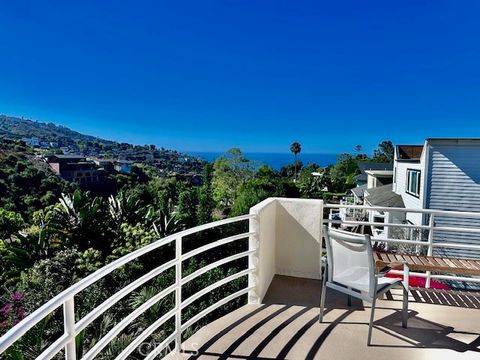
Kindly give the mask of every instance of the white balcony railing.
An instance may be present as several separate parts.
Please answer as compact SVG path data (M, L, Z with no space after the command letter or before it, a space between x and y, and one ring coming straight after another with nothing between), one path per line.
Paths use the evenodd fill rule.
M428 232L427 238L422 240L398 239L386 236L381 238L372 237L372 241L379 241L392 244L406 244L426 248L429 255L437 248L475 251L480 256L480 226L447 226L437 225L435 219L443 217L462 219L467 217L480 223L480 213L388 208L347 205L325 204L320 200L270 198L252 208L250 214L206 224L171 235L118 259L87 277L61 293L27 317L0 338L0 355L21 338L26 332L59 307L63 305L64 319L64 333L41 354L37 359L50 359L64 349L66 360L78 359L75 350L75 337L84 329L107 310L138 287L169 269L175 268L175 283L163 290L134 310L116 325L85 354L81 359L93 359L124 329L151 306L170 294L175 295L175 306L141 333L118 355L117 359L126 359L154 332L171 319L175 318L175 330L147 355L146 359L153 359L175 341L175 351L181 350L182 332L209 313L239 296L247 294L249 303L261 302L275 274L317 279L321 278L322 234L323 225L328 223L342 226L369 225L374 227L414 229ZM100 304L79 320L75 320L75 296L119 267L170 243L175 243L175 258L161 265L134 281ZM400 223L386 219L384 223L356 220L331 220L322 216L330 209L348 208L366 213L373 210L389 213L412 213L428 219L427 225ZM208 286L186 299L182 299L182 286L210 270L227 263L245 257L249 259L247 268ZM209 243L186 253L182 252L182 238L212 228L249 220L249 231ZM249 242L248 250L233 254L225 254L224 258L195 271L188 276L182 277L182 263L192 257L219 246L247 238ZM182 310L200 297L229 282L247 275L249 285L213 304L182 324ZM435 233L450 232L469 235L470 241L473 235L478 235L478 243L435 241ZM454 280L480 283L480 279L427 273L409 273L426 278L428 287L430 279Z
M347 209L369 212L383 212L389 214L417 214L427 225L387 221L383 222L379 222L355 220L344 220L324 219L325 223L351 227L362 225L366 226L370 226L374 229L381 227L385 229L393 228L410 230L410 236L404 239L389 237L387 229L379 234L374 233L371 241L392 244L414 245L418 248L426 248L426 255L432 256L435 249L452 249L470 251L474 252L477 258L480 258L480 212L447 211L424 209L414 209L383 207L377 207L336 204L325 204L325 208L332 210ZM426 278L426 287L429 288L432 279L459 281L475 283L480 283L480 278L474 277L464 277L452 275L410 272L410 275ZM456 234L459 239L465 238L465 240L452 242L438 240L435 235L446 232ZM436 220L438 218L458 219L458 222L464 224L464 226L438 226ZM412 230L420 230L426 233L425 239L412 239ZM391 273L402 274L401 271L392 270ZM465 219L469 219L468 224L465 224Z
M219 246L242 239L251 238L255 244L255 232L245 232L219 240L213 242L186 253L182 253L182 238L196 233L228 224L254 219L256 215L244 215L199 226L168 236L129 254L111 263L78 282L55 297L24 319L0 338L0 355L29 330L58 308L63 305L64 323L64 333L37 357L37 359L50 359L64 349L66 360L76 360L75 337L97 318L131 292L155 277L174 267L176 276L175 283L148 300L117 324L81 358L85 360L92 359L97 355L124 329L133 321L153 305L170 294L175 294L175 307L153 323L145 330L117 356L117 359L127 359L132 352L150 335L170 319L175 317L175 331L167 336L160 344L147 355L146 359L153 359L175 340L176 351L180 349L182 332L190 326L212 311L230 301L253 290L253 286L249 286L230 295L212 305L184 323L182 323L182 309L209 292L231 281L252 273L255 269L251 267L229 276L211 285L191 296L186 300L182 300L181 294L182 286L210 270L226 263L245 257L252 258L257 250L252 246L246 251L231 255L197 270L186 277L182 277L182 262L196 255ZM159 266L126 286L92 310L77 322L75 320L75 296L116 269L140 257L173 242L175 243L175 258ZM249 264L254 264L254 259L250 259ZM250 279L249 284L254 283Z

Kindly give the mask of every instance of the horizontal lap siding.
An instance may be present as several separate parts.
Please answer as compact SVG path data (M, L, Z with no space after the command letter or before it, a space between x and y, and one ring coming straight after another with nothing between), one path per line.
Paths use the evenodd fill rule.
M429 153L429 163L428 172L429 188L426 201L426 207L431 209L480 212L480 146L462 145L431 145ZM439 243L444 242L463 244L473 244L480 245L480 234L473 234L444 231L436 231L434 235L434 241ZM454 227L480 228L480 219L452 218L437 216L435 222L435 226L440 227L445 226ZM434 255L456 257L470 257L480 258L480 252L460 249L434 248Z

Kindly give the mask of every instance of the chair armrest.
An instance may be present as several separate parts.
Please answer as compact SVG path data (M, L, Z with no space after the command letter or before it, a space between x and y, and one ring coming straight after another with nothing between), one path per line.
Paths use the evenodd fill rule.
M377 275L378 277L382 277L392 270L395 269L403 267L404 270L406 266L408 269L408 263L405 261L395 261L389 263L385 266L382 268L378 270Z

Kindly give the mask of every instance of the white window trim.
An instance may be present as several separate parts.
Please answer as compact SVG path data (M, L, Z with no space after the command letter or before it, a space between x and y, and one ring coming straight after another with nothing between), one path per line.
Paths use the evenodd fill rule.
M406 187L405 190L406 193L419 198L420 196L421 173L421 170L415 169L407 169ZM417 192L414 192L410 191L411 175L413 172L417 173Z

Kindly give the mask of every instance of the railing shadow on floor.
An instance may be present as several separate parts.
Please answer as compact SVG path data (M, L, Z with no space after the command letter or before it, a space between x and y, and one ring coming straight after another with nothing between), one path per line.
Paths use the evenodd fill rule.
M405 345L372 342L371 347L393 348L445 349L463 353L468 351L480 353L480 333L457 331L452 327L436 323L419 317L417 312L413 311L409 312L409 325L407 329L401 328L401 311L395 310L392 314L381 318L374 322L375 329L384 333L393 338L403 341ZM230 332L252 317L267 309L272 305L264 305L250 312L213 336L194 353L186 349L185 354L191 353L190 359L197 359L203 356L213 356L219 359L261 359L265 360L282 359L287 359L287 355L309 330L319 321L316 314L306 321L303 326L292 335L275 357L266 357L259 354L276 338L281 331L285 329L294 321L314 308L305 307L301 308L270 331L248 355L234 354L235 350L246 341L260 328L275 317L293 306L283 306L255 324L229 345L227 349L221 353L210 350L212 346ZM304 359L314 359L327 339L335 328L340 325L361 325L368 326L367 322L350 322L344 320L354 312L360 310L353 307L349 310L344 311L331 322L324 322L326 327L310 347ZM474 338L472 342L465 342L455 339L452 335ZM326 312L334 309L327 309Z
M296 312L274 328L248 355L242 355L234 354L234 351L260 328L268 322L290 308L294 305L286 305L275 311L255 324L234 341L230 345L226 350L221 353L210 351L209 350L214 344L231 331L255 315L268 309L271 305L263 305L234 322L218 333L213 336L194 353L188 359L192 360L197 359L202 356L213 356L223 360L228 359L247 359L251 360L256 359L268 360L279 359L287 359L287 355L306 333L313 326L318 323L318 315L316 314L307 321L301 328L296 331L275 357L264 357L260 356L261 352L277 337L280 332L288 327L293 322L313 309L315 307L302 307ZM341 324L343 320L355 310L352 309L345 312L334 321L327 324L326 328L310 348L306 359L313 359L326 339L337 325ZM190 350L186 350L185 354L194 352ZM326 314L333 309L328 309L324 312Z
M401 311L395 311L395 313L382 318L374 322L374 327L388 335L400 339L410 345L380 344L373 343L371 347L401 348L446 349L458 352L465 352L470 351L480 353L480 333L457 331L452 327L433 322L419 317L417 312L413 311L409 312L408 328L403 328L399 325L401 322ZM476 339L468 343L458 340L454 338L455 334L464 337L472 337Z
M427 289L421 288L412 288L410 291L416 302L420 303L424 303L466 308L480 309L480 294L475 292L475 294L462 291L450 290Z
M336 327L346 325L368 326L367 322L353 322L348 319L349 315L361 311L370 311L370 306L365 306L361 300L353 299L351 308L347 304L347 296L334 291L328 293L326 307L326 313L337 311L333 321L324 321L318 330L318 303L320 296L319 280L293 278L276 275L268 291L263 304L249 310L239 318L213 334L195 351L187 350L182 354L190 359L197 359L203 356L209 356L221 359L260 359L269 360L290 358L297 347L305 342L305 336L311 336L312 331L319 335L308 343L308 348L301 358L310 359L318 357L325 342ZM407 329L401 328L401 311L392 306L377 306L377 310L387 311L391 314L383 316L374 322L375 329L389 336L375 343L375 334L372 347L396 348L444 349L463 353L469 351L480 353L480 334L458 331L453 328L421 318L414 309L409 312L409 325ZM428 303L478 309L474 294L440 290L440 294L432 295L435 290L411 288L410 303ZM279 348L275 350L276 356L265 356L273 344L278 344ZM397 293L385 295L387 300L400 301ZM225 341L225 350L220 351L218 346ZM239 331L243 330L232 339L232 332ZM280 320L269 329L275 318ZM251 349L247 346L250 341L253 341ZM253 324L246 327L247 322ZM387 343L390 336L392 341ZM263 331L267 327L269 331ZM399 344L398 340L404 342Z
M449 290L418 288L409 288L410 295L409 302L411 303L443 305L446 306L463 308L474 309L480 309L480 293L476 292L459 291L455 290ZM385 299L392 301L400 301L392 296L390 292L385 293Z

